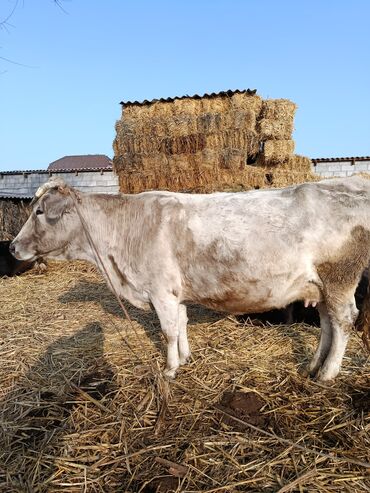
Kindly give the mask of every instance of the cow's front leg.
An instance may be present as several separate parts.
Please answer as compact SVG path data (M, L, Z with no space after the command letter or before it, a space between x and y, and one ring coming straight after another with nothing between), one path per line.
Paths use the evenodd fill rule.
M154 307L159 318L162 330L167 342L167 361L164 373L167 377L175 378L176 372L180 364L179 351L179 304L176 298L166 297L151 300Z
M179 307L179 337L178 341L179 359L181 365L185 364L191 355L190 349L187 336L187 322L188 322L186 305L180 304Z

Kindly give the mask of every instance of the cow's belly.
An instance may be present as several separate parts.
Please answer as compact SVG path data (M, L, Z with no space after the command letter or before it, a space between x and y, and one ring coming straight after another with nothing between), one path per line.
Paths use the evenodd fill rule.
M215 290L215 286L209 286L201 291L193 292L188 301L196 302L215 310L236 314L247 313L257 313L285 307L292 302L300 300L311 302L318 302L322 300L322 295L318 283L315 278L307 273L304 273L292 279L287 276L283 280L281 275L275 278L271 278L267 281L262 280L244 281L226 285L219 283Z

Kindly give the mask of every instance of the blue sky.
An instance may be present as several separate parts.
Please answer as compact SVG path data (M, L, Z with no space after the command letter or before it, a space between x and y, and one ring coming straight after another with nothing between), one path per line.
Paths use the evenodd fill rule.
M115 122L121 114L119 102L234 89L255 88L263 98L291 98L298 106L295 122L296 152L311 157L370 155L370 2L366 0L310 0L244 0L131 1L109 0L60 0L66 14L51 0L18 0L18 5L8 23L0 32L0 170L46 168L48 163L65 155L102 153L111 156ZM17 0L0 0L0 21L10 13Z

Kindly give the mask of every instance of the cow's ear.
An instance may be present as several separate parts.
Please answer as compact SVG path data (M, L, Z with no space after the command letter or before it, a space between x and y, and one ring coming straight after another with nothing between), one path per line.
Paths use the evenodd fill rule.
M62 193L57 189L53 189L55 190L51 190L41 198L42 204L42 208L47 219L55 220L60 218L63 214L69 211L73 205L73 202L69 194Z

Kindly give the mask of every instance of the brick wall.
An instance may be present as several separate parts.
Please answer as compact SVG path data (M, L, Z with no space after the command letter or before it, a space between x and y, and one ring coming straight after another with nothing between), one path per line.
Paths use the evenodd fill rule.
M94 192L115 193L119 191L118 177L110 170L104 171L65 172L55 172L51 173L43 171L39 171L23 173L22 172L8 173L0 173L0 196L12 195L20 197L32 197L39 186L47 181L50 176L57 176L61 178L68 184L84 192Z
M336 160L324 161L320 161L313 165L313 171L317 174L323 177L343 177L350 176L355 173L362 172L370 172L370 158L368 159L363 159L355 161L357 159L342 160L334 161Z

